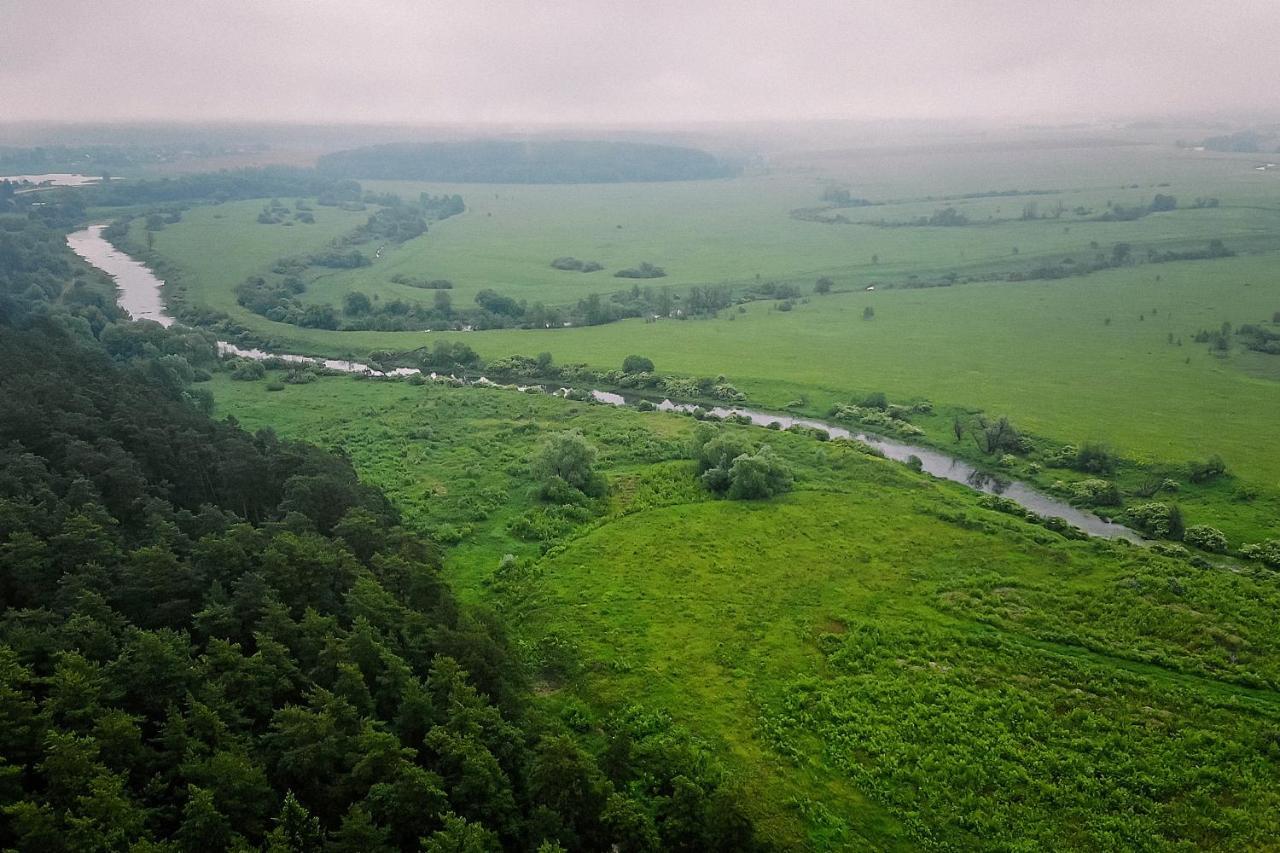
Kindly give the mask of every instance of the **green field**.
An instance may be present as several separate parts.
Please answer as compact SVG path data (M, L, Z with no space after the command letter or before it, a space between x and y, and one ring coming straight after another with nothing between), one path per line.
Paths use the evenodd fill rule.
M209 385L220 414L339 449L390 496L408 523L444 546L446 576L466 601L497 612L532 673L540 703L591 742L606 717L634 706L669 714L727 761L763 834L787 849L1267 849L1280 829L1280 674L1275 573L1257 563L1201 552L1195 557L1097 540L1075 541L996 509L964 486L932 480L845 443L729 425L720 427L772 445L797 476L791 493L756 503L715 499L698 484L688 446L693 420L503 390L324 377L305 385L233 380L222 370ZM427 301L428 293L392 284L391 275L453 279L455 306L484 289L555 305L627 285L609 271L648 260L669 270L659 286L799 282L808 294L791 304L753 300L709 318L630 320L596 327L459 333L322 331L269 322L234 305L235 285L358 225L364 214L318 209L316 226L258 226L256 202L194 208L155 236L155 250L192 302L218 308L282 351L363 356L374 349L409 350L445 336L468 343L486 359L551 351L557 363L617 368L628 354L648 355L662 374L728 377L756 406L816 414L879 390L894 402L933 401L934 411L912 416L927 442L974 460L973 444L953 445L952 419L983 409L1046 441L1024 456L978 461L1043 486L1092 476L1048 464L1041 446L1103 441L1126 458L1112 477L1132 507L1151 478L1171 477L1187 523L1220 526L1234 547L1280 534L1280 457L1271 425L1280 422L1280 357L1194 342L1198 330L1269 322L1280 307L1280 184L1246 157L1207 156L1168 147L1098 145L1087 149L819 152L774 157L739 179L681 184L593 186L435 186L377 183L378 191L462 193L469 209L360 268L311 278L302 301L339 303L347 291ZM540 498L530 462L547 435L576 428L597 448L608 496L562 504ZM1128 242L1138 263L1057 279L1008 282L1008 274L1109 253ZM834 183L887 204L839 209L851 222L825 224L796 217ZM1176 195L1181 207L1127 221L1094 222L1099 210L1147 204L1157 192ZM1234 257L1151 263L1147 253L1200 249L1221 238ZM928 216L950 204L970 219L961 227L880 226ZM1223 456L1231 476L1194 484L1187 461ZM585 275L548 267L561 254L602 262L609 270ZM1020 219L1026 203L1066 207L1060 219ZM1054 194L943 199L1011 188ZM833 294L809 294L819 275L834 278ZM985 280L930 287L948 274Z
M592 718L634 703L666 711L716 747L735 769L761 828L776 841L819 849L1002 846L1016 848L1264 847L1274 835L1280 765L1274 738L1280 721L1273 576L1198 568L1123 545L1068 541L1033 525L982 509L968 489L924 478L848 446L751 428L725 427L774 444L797 472L796 492L762 504L712 500L695 482L683 448L694 422L680 416L641 413L505 391L331 378L278 391L218 374L212 386L221 414L344 450L365 477L385 487L410 524L451 541L445 571L464 596L501 612L540 678L542 701L590 731ZM544 435L577 428L599 447L611 495L586 518L558 524L555 508L537 501L527 463ZM542 536L519 534L521 519L540 520ZM519 559L499 570L504 553Z
M347 290L425 300L430 293L390 283L394 273L453 279L456 306L485 286L532 302L563 303L630 284L603 272L584 274L551 270L548 260L564 253L600 261L611 269L648 259L669 269L658 285L789 280L809 286L816 275L832 275L838 292L779 313L772 302L757 302L713 320L626 322L591 328L463 333L462 338L486 358L551 351L557 359L613 368L632 351L651 355L663 372L727 376L756 402L777 407L800 398L815 412L869 390L1010 414L1022 428L1062 441L1105 440L1134 458L1178 462L1217 451L1238 476L1268 490L1280 488L1280 455L1259 431L1280 417L1280 359L1239 351L1221 359L1190 340L1199 329L1269 320L1280 307L1275 240L1280 213L1275 172L1255 172L1248 157L1212 157L1145 146L1011 154L900 154L812 157L736 180L676 184L597 186L433 186L377 184L413 196L420 190L462 192L470 209L403 246L390 247L371 268L329 273L312 282L303 299L338 302ZM439 335L413 332L328 332L269 322L234 305L233 286L279 256L306 252L360 220L362 214L320 208L316 226L263 226L252 221L260 205L248 202L194 209L155 237L156 252L178 269L190 302L217 307L283 349L340 355L415 348ZM1067 206L1135 205L1162 191L1187 202L1198 196L1221 198L1221 207L1153 214L1133 222L1011 221L984 224L983 216L1014 217L1029 198L1046 210L1057 195L956 201L976 224L952 228L886 228L801 222L787 212L818 203L822 187L836 179L874 198L903 199L1015 187L1063 189ZM1215 236L1241 253L1236 258L1139 265L1051 281L983 283L910 290L910 278L1024 269L1129 241L1135 253L1200 246ZM942 207L942 201L846 210L850 216L904 220ZM877 311L873 322L861 320L868 305ZM883 285L873 295L862 290L870 281Z

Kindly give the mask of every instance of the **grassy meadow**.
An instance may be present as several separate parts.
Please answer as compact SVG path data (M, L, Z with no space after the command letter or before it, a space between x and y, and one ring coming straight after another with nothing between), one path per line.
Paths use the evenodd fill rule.
M728 762L763 833L786 849L1266 849L1280 832L1280 660L1275 573L1249 562L1067 537L1003 512L963 486L934 480L845 443L733 425L719 427L771 445L795 474L795 489L765 502L717 500L698 484L688 448L693 419L494 389L327 377L305 384L232 380L224 370L209 383L219 414L341 450L392 498L408 523L444 547L446 575L463 598L498 612L534 676L539 701L590 741L605 717L641 705L684 724ZM556 306L630 286L611 271L647 260L669 271L655 286L797 282L809 294L789 305L756 300L704 318L556 329L459 333L323 331L273 323L235 305L235 285L358 225L366 214L316 208L316 226L257 225L258 202L197 207L154 236L154 250L191 302L221 309L282 351L363 356L374 349L407 350L447 337L464 341L487 359L551 351L556 361L616 369L630 353L650 356L661 373L727 377L757 406L815 414L878 390L894 402L933 401L933 412L912 417L930 443L975 458L950 436L955 415L985 410L1053 443L1103 442L1126 458L1111 476L1132 505L1151 476L1174 478L1187 524L1214 524L1237 546L1280 534L1280 458L1271 426L1280 421L1280 358L1236 349L1216 354L1193 339L1198 330L1267 322L1280 310L1280 183L1250 159L1146 145L1010 150L978 143L961 150L816 151L772 157L735 180L646 185L518 186L370 184L376 191L462 193L469 208L363 267L310 278L303 301L340 303L346 292L426 301L431 294L390 282L392 275L453 280L456 306L485 289ZM541 499L529 464L547 435L577 429L597 448L607 496L565 505ZM1007 273L1103 255L1126 242L1139 262L1061 279L1009 282ZM821 223L794 216L835 184L885 204L838 209L849 222ZM1093 476L1037 463L1036 453L1001 464L1005 473L1041 484ZM1177 196L1180 208L1124 221L1094 221L1103 210L1148 204L1157 192ZM1221 238L1234 257L1153 263L1147 253L1200 249ZM1231 475L1191 484L1185 464L1220 453ZM969 217L964 227L881 224L913 221L951 205ZM550 268L561 254L601 262L608 269L587 275ZM1021 218L1029 201L1041 212L1063 205L1060 218ZM930 287L949 273L993 280ZM819 275L835 280L832 294L809 293ZM1011 188L1040 194L960 197Z
M716 748L734 770L763 831L779 844L814 849L1263 847L1275 836L1280 776L1280 680L1273 615L1279 602L1273 576L1192 565L1122 544L1068 541L1040 527L984 509L973 493L860 452L856 446L745 427L723 426L775 447L797 474L793 493L765 502L716 501L697 484L686 447L693 420L508 391L330 378L273 391L263 382L237 382L220 372L211 385L220 414L343 450L363 476L384 487L410 523L447 544L446 573L463 596L501 612L537 676L540 700L589 737L602 716L636 704L668 713ZM579 516L538 500L528 463L545 435L577 428L597 447L610 492Z
M463 305L482 288L553 305L630 286L610 271L645 259L666 267L669 276L642 284L677 288L713 282L797 281L807 290L816 276L832 276L836 293L799 302L789 313L764 300L707 320L625 321L600 327L472 333L332 332L274 323L236 306L233 288L247 275L266 272L275 257L308 252L361 221L363 214L318 207L316 225L258 225L256 201L197 208L155 236L155 252L174 268L190 301L218 308L284 350L359 357L374 349L409 350L447 334L461 338L487 358L551 351L558 360L612 368L633 351L651 356L663 372L727 376L758 404L780 407L798 400L812 413L867 390L1010 415L1022 428L1062 441L1103 440L1136 459L1175 462L1219 452L1238 476L1263 489L1280 490L1280 456L1260 432L1280 417L1280 358L1238 351L1221 358L1191 340L1197 330L1269 320L1280 307L1280 280L1275 276L1280 210L1276 172L1255 172L1250 158L1133 146L1023 152L830 152L794 157L735 180L650 185L530 186L371 184L378 190L461 192L469 209L405 245L388 247L371 268L328 272L311 282L303 299L337 303L351 289L377 296L427 300L431 294L388 281L395 274L454 280L453 303ZM1026 269L1069 257L1082 260L1128 241L1135 254L1201 247L1219 237L1239 256L1220 260L1146 263L1050 281L994 282L925 288L906 286L954 271L963 275ZM815 204L833 181L869 197L902 203L841 211L852 218L906 221L952 203L974 223L964 227L887 227L823 224L795 219L788 212ZM1068 208L1145 204L1157 191L1175 195L1184 208L1127 222L1016 219L1028 200L1044 211L1061 199ZM608 269L590 274L553 270L548 262L560 254L601 261ZM938 197L1012 188L1062 191L1058 194L940 201ZM1184 209L1196 197L1220 198L1217 208Z

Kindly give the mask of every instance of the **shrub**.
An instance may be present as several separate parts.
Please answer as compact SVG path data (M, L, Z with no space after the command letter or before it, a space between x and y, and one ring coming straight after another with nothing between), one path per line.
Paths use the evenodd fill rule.
M1221 457L1216 454L1203 461L1193 461L1188 464L1189 470L1189 477L1192 482L1199 483L1209 482L1226 474L1227 470L1224 462Z
M1117 486L1112 482L1100 479L1088 479L1068 485L1068 491L1072 500L1084 504L1098 506L1116 506L1121 504L1121 495Z
M888 404L886 394L880 390L867 395L858 405L863 407L884 410L888 408Z
M1126 513L1128 522L1134 527L1150 535L1168 539L1179 540L1183 538L1185 531L1180 508L1157 502L1131 506Z
M1280 568L1280 539L1272 539L1259 543L1246 545L1240 550L1243 556L1257 560L1273 568Z
M284 383L279 381L271 381L265 387L268 392L284 391L285 387Z
M814 288L814 292L818 294L826 294L831 292L834 282L830 277L821 277L816 280Z
M1225 536L1220 530L1208 525L1194 525L1186 528L1183 541L1192 546L1207 551L1215 553L1225 553L1229 548L1229 543Z
M540 447L532 464L533 473L543 484L542 491L544 496L563 503L561 483L586 495L597 496L604 494L606 485L603 478L594 468L598 453L595 447L588 443L580 431L572 430L549 436Z
M246 381L254 381L262 379L265 375L266 371L264 365L259 362L247 359L243 359L232 370L231 377L233 380Z
M648 279L664 277L667 275L664 269L648 262L643 262L636 267L623 269L614 273L614 277L641 279Z
M1070 463L1070 467L1076 470L1088 473L1112 473L1117 465L1117 459L1113 452L1104 444L1093 442L1087 442L1079 447Z
M653 373L655 369L654 363L649 358L638 355L629 355L624 360L622 368L624 374Z
M792 475L788 466L765 444L754 454L743 454L734 459L728 475L730 482L727 496L732 499L763 499L788 491L792 483Z

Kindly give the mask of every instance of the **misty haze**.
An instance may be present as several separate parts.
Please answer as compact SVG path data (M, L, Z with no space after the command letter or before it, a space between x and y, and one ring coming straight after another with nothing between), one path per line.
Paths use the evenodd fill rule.
M1280 831L1280 4L1262 1L699 2L182 2L11 0L0 8L0 613L0 850L344 853L537 851L1270 850Z

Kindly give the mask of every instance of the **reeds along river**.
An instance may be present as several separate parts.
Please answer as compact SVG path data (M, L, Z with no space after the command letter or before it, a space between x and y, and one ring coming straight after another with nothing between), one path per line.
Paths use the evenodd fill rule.
M1059 518L1091 535L1140 543L1144 539L1125 526L1110 522L1039 491L1022 482L996 478L959 459L931 448L905 443L862 432L856 432L837 424L738 407L710 409L716 417L743 416L762 428L774 423L784 429L795 425L825 431L831 438L857 440L875 448L889 458L904 462L917 458L922 470L936 477L960 483L978 491L999 495L1041 516ZM164 283L144 265L115 248L101 236L105 225L98 224L69 235L67 239L72 250L89 263L109 274L117 283L120 305L133 319L149 319L168 326L175 321L165 310L160 292ZM384 373L359 362L318 358L248 349L220 340L217 345L221 353L260 360L272 358L294 363L321 363L330 370L379 376L408 376L422 372L415 368L401 368ZM630 401L613 392L591 391L598 402L625 406ZM657 408L667 411L692 411L697 405L662 400ZM493 384L482 378L471 384Z

